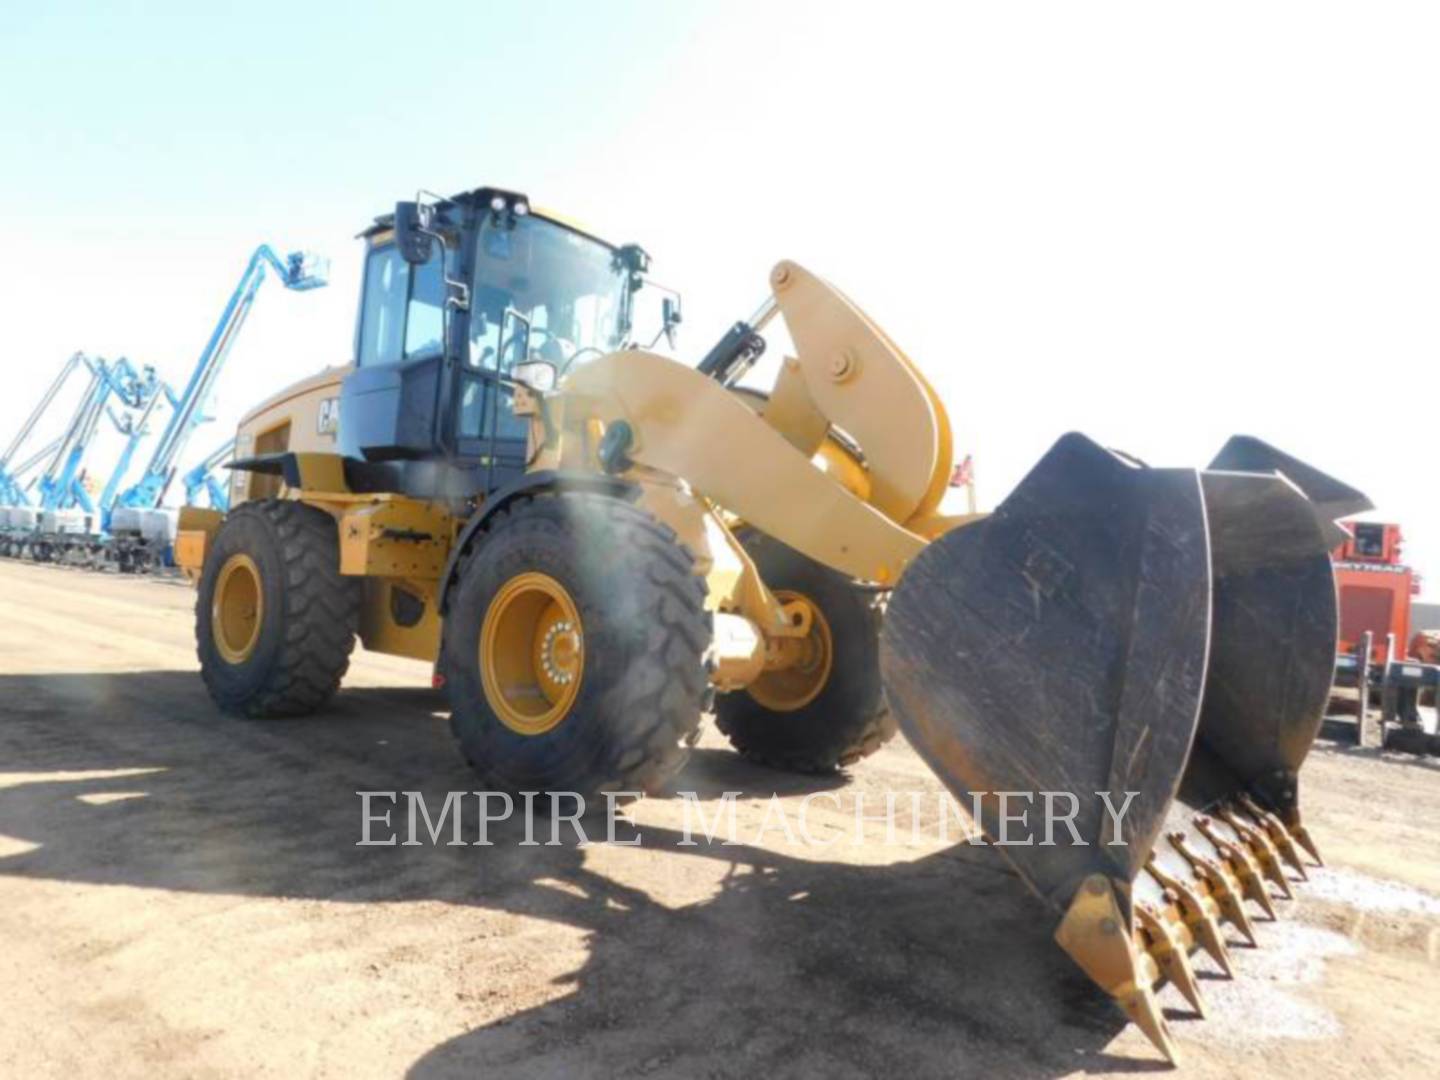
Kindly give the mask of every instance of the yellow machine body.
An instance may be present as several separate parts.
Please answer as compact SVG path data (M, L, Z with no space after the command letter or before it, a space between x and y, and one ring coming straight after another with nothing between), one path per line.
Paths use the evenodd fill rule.
M774 297L799 355L785 358L768 396L729 389L672 359L636 349L612 353L576 368L552 395L518 388L514 411L531 419L532 468L601 471L597 447L610 425L623 421L630 429L629 467L618 475L640 487L639 503L673 529L697 558L714 612L745 621L718 635L711 679L724 691L742 687L788 655L777 643L808 631L808 613L777 601L734 534L742 521L851 578L891 585L929 539L964 520L939 514L954 448L949 422L938 397L914 364L840 291L792 262L783 262L771 274ZM339 524L342 574L366 578L360 638L367 649L431 661L439 654L439 591L452 544L467 520L449 504L390 493L351 493L335 445L340 385L352 369L341 367L307 378L273 396L242 418L237 435L237 456L292 453L301 481L293 487L278 476L237 470L232 481L232 504L281 494L327 510ZM177 542L177 560L197 575L220 517L187 511ZM417 534L425 541L392 539Z

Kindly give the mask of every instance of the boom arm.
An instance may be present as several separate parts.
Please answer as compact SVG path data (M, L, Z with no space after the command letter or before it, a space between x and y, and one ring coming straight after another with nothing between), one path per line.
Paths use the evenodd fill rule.
M770 276L774 297L743 330L733 330L726 340L748 341L778 312L782 315L800 355L785 362L760 416L727 386L757 349L715 349L698 370L653 355L635 350L612 354L574 371L564 383L565 426L576 431L593 418L610 428L623 419L628 440L623 454L637 464L682 479L709 500L806 555L851 577L892 584L930 538L961 522L936 512L950 474L952 448L949 421L936 395L917 368L879 328L835 288L792 262L781 262ZM837 430L856 449L865 482L859 493L813 462Z
M7 505L24 507L29 505L28 493L38 480L38 476L32 476L29 480L22 483L23 478L53 455L60 445L58 437L37 451L10 471L6 480L6 486L0 494L0 499Z
M40 400L0 458L0 471L4 470L30 435L38 422L50 406L73 372L79 368L85 359L82 354L77 352L67 359Z
M225 488L212 474L214 469L233 455L236 443L232 437L185 474L183 478L187 505L195 505L202 489L206 490L211 507L222 512L228 510L228 496Z
M92 373L91 382L48 470L41 482L42 507L47 510L78 506L91 513L95 509L81 482L83 461L102 417L108 414L122 433L128 433L129 417L122 421L107 403L113 393L127 409L139 407L151 391L155 375L147 368L145 375L138 374L128 360L122 358L113 364L100 359L86 362Z
M204 409L231 349L250 312L259 289L265 279L267 266L273 269L286 289L302 291L324 286L328 279L328 266L325 260L311 253L294 251L282 262L268 245L260 245L252 255L216 326L207 342L140 479L119 497L118 504L128 507L155 507L160 505L174 476L177 462L192 432L204 420Z
M44 472L39 479L40 506L47 510L61 508L72 490L84 453L93 434L113 386L108 363L102 359L81 358L90 374L90 380Z
M37 424L52 405L56 397L71 377L85 362L83 355L77 352L68 357L50 385L0 457L0 502L13 505L27 505L24 489L19 485L19 478L29 467L33 467L34 460L11 470L11 462L32 434ZM41 460L58 449L53 443L40 452Z
M109 529L111 512L114 506L119 485L128 471L136 450L148 431L152 415L162 400L168 400L173 407L177 400L172 388L155 378L152 372L145 390L146 399L139 416L127 415L123 423L117 420L117 427L126 438L125 446L108 480L99 500L105 531Z

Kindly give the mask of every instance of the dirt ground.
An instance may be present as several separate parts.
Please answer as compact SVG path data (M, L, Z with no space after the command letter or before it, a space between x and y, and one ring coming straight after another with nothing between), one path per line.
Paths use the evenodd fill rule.
M677 1076L1049 1076L1163 1071L1158 1056L1050 942L1054 918L1021 887L994 850L939 839L938 784L902 739L831 783L804 782L740 762L711 729L675 785L715 815L723 792L736 791L738 844L684 844L685 799L651 798L629 810L620 844L523 846L514 827L493 828L494 846L361 846L361 791L423 791L437 812L446 792L471 790L425 666L361 654L331 712L298 722L243 722L216 714L195 671L191 591L183 585L8 563L0 566L0 1076ZM1164 991L1188 1075L1440 1076L1440 763L1321 742L1303 779L1310 826L1330 860L1275 923L1260 922L1258 951L1234 944L1239 977L1226 982L1200 961L1210 1018L1195 1020L1172 988ZM852 839L855 806L879 816L889 789L902 794L894 843L879 820ZM785 837L769 798L791 813L815 790L807 818L815 844ZM479 822L471 806L463 835L473 841Z

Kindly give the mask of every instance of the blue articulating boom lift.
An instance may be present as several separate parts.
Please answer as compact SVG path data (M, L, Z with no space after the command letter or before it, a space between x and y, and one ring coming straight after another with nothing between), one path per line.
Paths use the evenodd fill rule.
M68 535L58 540L55 547L66 560L98 567L110 559L109 531L112 514L120 486L129 470L137 449L151 430L150 421L158 406L166 400L173 408L179 400L172 387L157 378L152 368L146 367L142 377L134 382L134 395L128 403L131 407L118 413L107 407L106 411L119 434L124 438L123 447L98 498L92 502L84 484L78 481L74 486L74 501L87 515L85 533Z
M51 445L40 473L28 486L35 489L38 507L30 507L28 497L24 504L11 507L7 514L7 525L10 536L9 553L16 556L49 557L52 545L42 542L42 534L54 530L45 528L45 518L53 526L57 511L63 510L68 497L76 483L85 448L103 412L105 401L114 388L109 363L77 354L72 359L74 367L67 363L65 375L82 368L90 375L82 393L60 435Z
M85 365L85 357L78 352L68 357L41 398L0 457L0 507L28 507L27 486L18 482L28 466L33 468L34 460L16 467L14 461L71 377ZM41 455L54 450L48 447Z
M167 402L172 410L179 404L180 398L168 383L155 380L150 387L142 409L115 419L118 431L125 436L125 444L99 497L99 510L101 514L101 527L92 542L87 563L97 567L110 562L122 573L129 573L137 568L124 547L111 542L112 519L122 484L138 449L151 430L151 420L162 402Z
M62 445L39 482L41 509L47 512L79 508L93 514L93 507L79 482L84 459L113 394L127 408L137 407L141 402L143 379L124 358L112 363L105 360L84 358L84 362L91 373L91 380L61 440ZM117 415L110 411L112 421Z
M28 495L38 480L38 475L26 477L54 455L60 446L61 440L56 438L23 461L11 467L8 473L9 492L14 494L13 502L7 494L6 505L0 503L0 557L11 558L20 556L33 531L38 515L29 505Z
M11 511L8 523L32 534L22 546L35 559L45 561L66 555L71 549L87 551L93 547L99 527L99 509L86 489L84 463L102 418L107 416L126 435L134 421L130 411L144 407L157 392L158 383L153 370L147 367L137 371L126 358L110 363L103 359L80 358L91 378L43 473L38 478L39 512L25 510ZM113 396L122 409L117 413L110 403Z
M127 360L121 359L111 371L111 388L122 406L118 413L112 405L107 404L104 410L117 432L127 441L120 462L112 472L111 480L98 501L91 499L89 490L83 482L85 472L76 472L65 503L70 508L79 509L86 515L92 532L100 532L109 513L116 488L133 453L144 433L143 422L164 391L169 392L160 381L152 368L147 366L137 373Z
M56 437L17 465L13 466L11 474L16 501L6 505L12 507L28 507L29 494L34 488L39 478L39 474L27 477L34 470L53 457L60 446L61 439Z
M183 476L186 505L197 505L203 491L211 508L225 512L229 507L229 496L226 487L214 474L214 470L232 457L236 443L233 437L220 446Z
M161 401L168 401L172 408L176 406L179 398L169 384L157 379L148 387L145 400L138 414L128 413L123 417L114 417L117 429L125 438L125 445L97 502L101 513L102 532L108 532L120 485L128 471L138 446L149 432L149 421Z
M194 429L206 419L205 409L230 350L252 308L269 267L287 289L303 291L321 287L328 282L328 261L310 252L292 252L282 261L267 244L255 249L172 412L141 477L117 497L109 516L110 546L116 562L139 570L169 562L174 532L174 515L159 512L176 473L178 461ZM187 477L197 490L216 463ZM216 484L211 494L218 488L223 499L223 487Z
M137 417L127 417L127 426L121 430L127 437L126 445L98 502L102 510L103 531L91 546L91 565L113 564L120 573L133 573L151 568L153 552L140 541L134 541L123 532L117 537L112 536L116 492L129 466L136 448L148 433L148 423L152 413L162 398L175 405L177 397L169 385L162 383L143 411ZM228 492L212 471L233 455L235 440L231 437L183 476L187 505L196 505L204 493L211 509L228 510ZM164 509L143 510L131 508L122 513L133 519L143 534L148 523L168 516ZM155 532L163 531L163 526L155 526Z
M60 438L60 445L38 480L39 508L43 511L53 511L73 508L75 502L74 495L85 454L103 416L110 396L123 386L123 380L108 361L101 358L82 357L82 362L91 376Z

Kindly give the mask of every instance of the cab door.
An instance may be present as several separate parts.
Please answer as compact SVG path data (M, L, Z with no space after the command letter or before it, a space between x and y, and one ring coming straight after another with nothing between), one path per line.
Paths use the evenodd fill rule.
M367 253L356 344L356 368L343 385L338 440L342 454L370 461L402 460L435 456L442 451L437 419L444 368L445 251L437 244L429 262L411 267L386 235L380 236Z
M501 308L491 313L478 306L471 313L469 339L465 357L458 366L455 405L455 432L458 457L485 470L485 489L492 490L519 476L526 468L528 420L513 415L514 390L508 379L511 368L525 357L528 340L524 320Z

